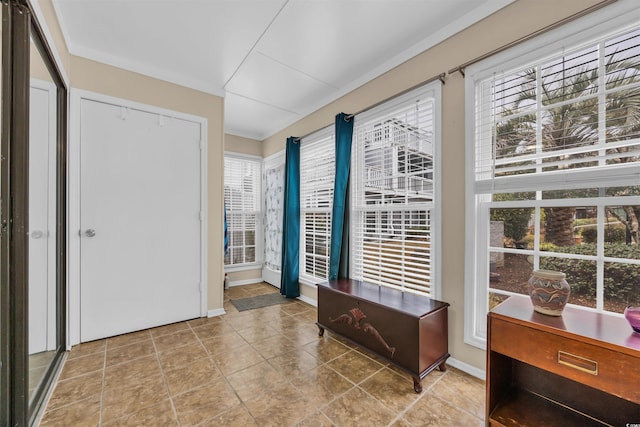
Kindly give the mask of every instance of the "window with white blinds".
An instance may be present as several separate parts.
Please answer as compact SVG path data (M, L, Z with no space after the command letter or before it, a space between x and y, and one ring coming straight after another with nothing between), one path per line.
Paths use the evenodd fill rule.
M229 250L225 257L224 262L226 266L238 266L259 263L261 250L258 245L261 239L261 225L262 221L261 208L261 160L250 158L225 154L224 165L224 198L226 209L229 244Z
M438 111L440 107L440 81L411 92L355 117L352 155L351 188L352 211L351 226L351 277L384 286L434 296L435 246L438 226L436 210L438 204L436 167L439 138Z
M490 59L466 71L467 102L474 110L468 117L468 152L472 154L467 184L469 190L467 224L476 245L467 247L467 292L476 296L472 306L466 306L465 332L467 341L484 345L486 312L511 294L527 294L526 279L535 268L565 272L572 289L569 303L595 310L622 313L626 305L640 303L640 236L638 232L640 213L640 29L637 18L619 16L607 24L587 26L573 34L567 29L551 43L537 40L537 49L515 50L492 66ZM612 22L623 18L636 23L626 27Z
M331 233L331 215L333 199L335 168L335 146L333 125L302 139L300 143L300 212L301 216L300 225L301 231L300 276L314 282L327 280L329 268L329 256Z
M610 185L623 185L638 178L637 160L640 147L640 129L638 123L640 116L640 30L635 29L595 42L562 52L542 60L523 65L507 72L493 73L476 83L476 122L475 127L476 149L475 178L477 192L536 190L542 186L548 189L582 186L586 182L592 185L606 182Z

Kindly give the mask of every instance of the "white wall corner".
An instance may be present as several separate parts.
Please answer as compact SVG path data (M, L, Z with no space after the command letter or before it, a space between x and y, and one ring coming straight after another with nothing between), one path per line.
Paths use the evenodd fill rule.
M214 309L208 310L207 315L208 318L220 316L226 314L224 308L216 308L218 309Z

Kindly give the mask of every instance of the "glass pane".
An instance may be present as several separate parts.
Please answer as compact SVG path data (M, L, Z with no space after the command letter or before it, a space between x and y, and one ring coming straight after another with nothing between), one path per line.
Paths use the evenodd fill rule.
M544 232L543 240L540 244L540 250L550 252L568 253L595 256L596 254L597 214L597 209L593 206L581 206L577 207L547 208L542 210L542 222L541 227ZM572 219L563 223L563 214L572 215Z
M31 403L35 392L39 387L46 372L56 353L57 346L56 315L56 144L56 100L57 88L36 45L32 41L30 50L29 139L29 318L28 350L29 356L29 399Z
M578 240L575 234L579 232L575 229L575 224L578 208L569 206L571 207L549 207L541 209L541 228L543 235L541 238L541 249L549 251L557 251L557 248L570 247L575 246Z
M604 306L605 310L622 313L627 305L640 306L640 265L614 262L606 262L604 265ZM640 251L636 251L636 256L640 255Z
M605 223L605 243L609 243L605 247L605 255L620 258L634 258L640 239L640 205L622 205L620 206L607 206L605 210L607 217Z
M607 187L605 191L606 196L617 196L621 195L625 196L632 195L640 195L640 185L632 185L634 186L618 187Z
M248 263L252 263L256 261L255 252L255 247L247 247L245 250L245 258L244 262Z
M493 201L508 201L529 200L536 200L536 192L515 192L513 193L493 193Z
M533 208L499 208L490 210L491 228L490 244L494 247L504 247L520 249L533 249L534 245L533 226Z
M490 292L489 295L489 310L491 310L497 306L499 304L508 298L508 296L497 293Z
M563 189L559 190L552 190L542 191L542 199L555 199L578 198L582 198L599 197L600 193L600 189L596 188L585 188L583 189L573 189L567 190Z
M508 253L490 252L490 289L503 290L525 295L528 295L527 284L533 268L533 257L529 255Z
M551 105L561 103L565 105L564 111L566 111L566 101L571 99L580 98L586 95L597 93L598 65L599 54L597 46L591 46L587 48L576 52L567 54L546 63L541 66L543 93L542 99L543 105Z
M594 308L596 307L596 293L597 271L597 265L596 261L580 259L571 259L541 256L540 259L540 269L564 272L567 280L571 288L571 293L569 303Z

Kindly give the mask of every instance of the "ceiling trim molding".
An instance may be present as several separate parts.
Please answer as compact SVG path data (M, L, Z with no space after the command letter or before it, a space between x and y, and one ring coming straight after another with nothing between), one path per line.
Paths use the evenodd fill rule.
M494 0L496 1L487 2L484 6L477 8L449 24L444 28L432 34L428 37L411 46L395 56L376 67L361 77L338 90L330 96L299 112L299 117L295 119L284 122L284 126L274 126L260 137L260 140L264 140L274 135L280 131L290 126L299 120L346 95L361 86L379 77L385 73L417 56L452 36L514 2L516 0Z
M148 66L126 59L104 54L95 50L78 46L71 41L67 25L64 20L61 10L58 4L58 0L52 0L52 4L68 50L70 54L76 56L146 76L209 94L221 97L225 97L225 91L207 83L178 73L173 73L164 71L156 67Z
M76 47L71 53L76 56L135 73L167 82L173 84L192 89L209 94L221 97L225 96L225 90L219 90L214 86L198 79L191 78L179 73L168 72L157 67L145 65L138 62L109 55L98 52L92 49L81 47Z

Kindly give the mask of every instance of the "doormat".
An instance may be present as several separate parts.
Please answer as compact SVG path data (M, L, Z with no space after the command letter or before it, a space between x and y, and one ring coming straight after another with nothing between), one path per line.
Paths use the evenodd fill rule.
M231 299L230 301L238 311L244 311L273 305L291 303L292 299L288 299L284 296L278 293L271 293L269 294L259 295L257 296L239 299Z

